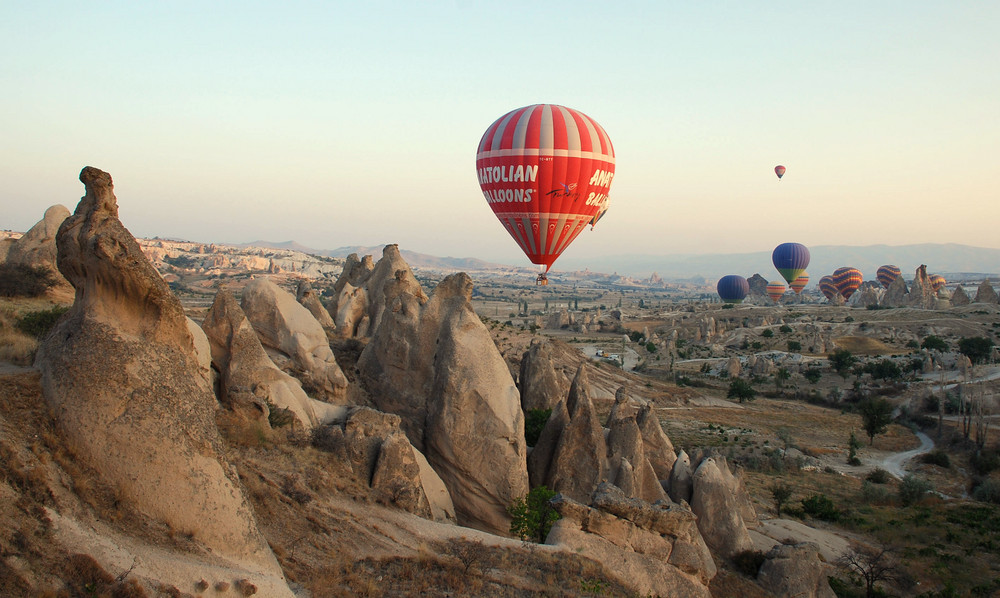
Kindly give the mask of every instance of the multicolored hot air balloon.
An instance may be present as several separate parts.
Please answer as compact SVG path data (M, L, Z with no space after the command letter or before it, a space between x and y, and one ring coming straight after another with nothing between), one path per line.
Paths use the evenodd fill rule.
M719 280L717 284L717 291L721 299L726 303L732 303L736 304L741 303L749 292L749 283L744 277L737 275L726 275Z
M839 292L833 281L833 277L829 275L825 275L819 280L818 285L819 289L828 300L831 300Z
M786 170L786 168L782 165L777 165L774 169L774 171L780 182L780 180L783 176Z
M840 294L846 299L850 299L851 295L859 288L863 281L863 275L859 269L851 267L844 267L836 269L833 275L833 283Z
M775 248L772 254L772 261L775 267L787 283L791 283L803 273L808 266L810 259L810 255L808 250L804 245L797 243L783 243Z
M808 273L804 272L795 279L795 280L790 283L790 288L797 294L801 294L801 292L807 285L810 279Z
M766 293L774 302L778 302L784 294L786 290L786 285L781 281L770 281L766 288Z
M615 169L615 155L609 136L596 121L576 110L553 104L537 104L510 111L490 125L480 141L476 158L477 175L482 191L491 209L532 263L543 265L546 271L587 224L596 223L601 212L607 209L609 192Z
M887 289L895 280L901 276L901 272L900 268L894 265L883 265L878 268L876 275L877 280Z
M945 278L943 276L936 274L931 274L928 278L934 292L937 292L945 286L946 282Z

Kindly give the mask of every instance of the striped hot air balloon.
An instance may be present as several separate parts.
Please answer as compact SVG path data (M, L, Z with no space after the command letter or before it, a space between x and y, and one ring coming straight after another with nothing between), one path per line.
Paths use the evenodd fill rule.
M849 299L854 292L859 288L863 281L863 275L859 269L851 267L844 267L836 269L833 275L833 282L838 291L845 299Z
M824 275L820 280L818 284L819 289L828 300L832 299L838 292L837 288L833 281L833 277L829 275Z
M717 291L721 299L726 303L731 303L736 304L741 303L749 292L749 283L744 277L737 275L726 275L719 280L717 284Z
M788 284L792 282L805 271L808 266L810 259L810 254L808 250L804 245L797 243L784 243L777 246L772 253L772 263Z
M787 288L783 281L771 281L766 288L767 295L775 302L779 301L786 291Z
M796 294L800 294L802 290L806 287L810 279L808 273L804 272L796 278L789 286Z
M609 192L615 169L615 155L609 136L596 121L576 110L552 104L538 104L517 109L505 114L488 127L479 144L476 159L476 168L481 189L491 209L531 262L545 266L546 271L573 240L607 208Z
M895 280L901 276L901 272L900 268L894 265L883 265L878 268L876 275L877 280L887 289Z
M786 167L782 165L778 165L774 167L774 171L779 180L782 178L786 171Z
M936 293L945 286L946 282L945 278L943 276L936 274L931 274L928 278L934 292Z

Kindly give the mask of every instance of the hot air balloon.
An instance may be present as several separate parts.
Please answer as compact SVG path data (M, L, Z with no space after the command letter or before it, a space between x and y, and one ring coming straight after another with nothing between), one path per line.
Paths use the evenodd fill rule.
M790 287L796 294L800 294L805 287L808 283L810 279L808 273L804 272L795 279L795 280L791 282Z
M726 303L732 303L736 304L741 303L749 292L749 283L744 277L737 275L726 275L719 280L717 284L717 291L721 299Z
M808 266L810 259L810 255L808 250L804 245L797 243L783 243L775 248L772 254L772 262L778 271L788 284L800 276Z
M774 169L774 171L780 182L780 180L783 176L786 170L786 168L782 165L777 165Z
M839 292L833 281L833 277L829 275L824 275L820 280L818 284L819 289L828 300L832 299Z
M511 111L498 119L487 129L478 146L476 166L480 186L491 209L531 262L543 266L545 272L588 223L596 223L600 213L607 209L609 192L615 169L614 151L608 135L596 121L573 109L551 104L536 104Z
M945 278L943 276L936 274L931 274L928 278L934 292L937 292L945 286L946 282Z
M894 265L884 265L878 268L876 276L877 280L887 289L895 279L901 277L901 272L900 268Z
M773 301L778 302L786 291L786 285L781 281L771 281L766 288L766 293Z
M844 267L836 269L833 275L833 282L838 291L845 299L849 299L854 292L859 288L863 281L863 275L859 269L851 267Z

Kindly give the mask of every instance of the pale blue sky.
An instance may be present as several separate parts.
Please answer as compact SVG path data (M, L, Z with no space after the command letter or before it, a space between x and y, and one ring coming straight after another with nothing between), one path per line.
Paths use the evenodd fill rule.
M137 236L168 236L200 241L294 240L318 248L395 242L412 251L530 264L494 217L479 190L473 166L481 133L501 114L527 104L549 102L577 108L602 124L616 146L617 166L608 214L594 232L585 231L564 255L578 257L623 253L717 253L765 250L787 240L809 245L944 242L1000 247L1000 35L1000 2L977 2L421 2L156 2L6 2L0 20L0 228L26 230L55 202L73 208L84 189L76 178L83 165L97 166L113 174L124 224ZM779 162L789 169L780 184L771 170Z

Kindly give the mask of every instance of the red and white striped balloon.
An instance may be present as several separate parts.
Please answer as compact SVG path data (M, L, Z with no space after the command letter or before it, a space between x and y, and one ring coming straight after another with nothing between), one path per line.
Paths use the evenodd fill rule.
M596 121L576 110L553 104L537 104L513 110L496 120L486 131L479 144L476 161L478 179L485 198L496 216L532 262L549 267L588 224L594 223L607 208L609 192L615 169L614 151L608 135Z

